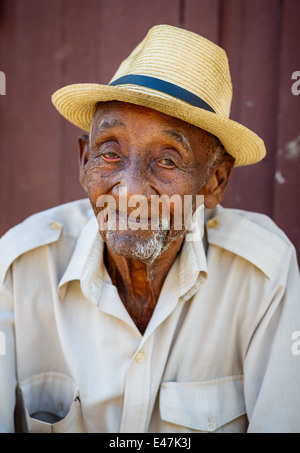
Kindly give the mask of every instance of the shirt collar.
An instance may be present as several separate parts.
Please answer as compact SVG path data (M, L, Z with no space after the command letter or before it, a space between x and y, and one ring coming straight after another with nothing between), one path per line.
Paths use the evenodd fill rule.
M105 266L103 259L104 243L99 233L96 218L93 216L83 228L78 238L72 255L68 265L58 285L58 289L61 300L65 298L68 283L77 279L80 283L82 291L86 298L98 305L102 289L106 283L112 283ZM207 265L205 253L204 240L187 240L187 237L184 242L180 253L173 266L178 266L178 275L179 297L184 298L185 301L192 296L206 277L207 273Z
M85 296L89 299L98 304L96 297L101 291L102 284L110 280L103 261L103 254L104 244L101 238L98 230L96 218L93 216L83 228L78 238L72 255L68 265L59 283L58 288L61 299L63 300L65 296L67 288L67 284L71 281L76 280L80 281L81 288Z
M207 224L207 235L209 244L213 245L228 251L250 262L264 273L266 277L270 278L289 246L288 242L282 239L279 235L275 233L275 229L268 218L260 214L230 209L225 209L221 206L217 206L213 216Z
M206 254L207 244L206 235L204 227L205 219L207 215L206 209L202 206L197 211L193 219L194 223L194 228L192 232L187 234L183 246L181 253L179 256L179 275L180 297L187 301L197 290L207 277L208 270L207 265Z

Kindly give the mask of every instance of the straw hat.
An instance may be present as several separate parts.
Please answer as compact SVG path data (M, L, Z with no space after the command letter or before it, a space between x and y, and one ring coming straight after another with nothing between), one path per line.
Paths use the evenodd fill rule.
M232 95L232 87L227 57L225 51L210 41L192 32L168 25L159 25L151 28L144 39L121 64L119 68L108 85L86 83L69 85L60 89L53 94L52 101L59 112L68 120L85 131L89 131L97 102L116 100L148 107L185 121L203 129L218 137L228 153L235 157L235 165L240 166L255 163L262 159L266 153L264 143L254 132L229 118Z

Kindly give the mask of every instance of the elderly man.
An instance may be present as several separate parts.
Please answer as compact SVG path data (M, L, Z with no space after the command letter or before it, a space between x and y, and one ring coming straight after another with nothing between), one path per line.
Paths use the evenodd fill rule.
M0 427L3 432L86 432L134 433L247 432L299 432L300 383L300 361L297 340L300 333L299 277L295 251L288 239L268 217L259 214L222 208L220 204L234 166L252 164L265 157L264 143L253 132L229 119L231 84L226 55L222 49L196 34L170 26L155 26L122 64L109 85L81 84L62 88L53 95L53 103L63 116L88 133L79 138L80 180L90 199L66 204L33 216L7 233L0 241L0 327L5 343L5 353L0 358Z

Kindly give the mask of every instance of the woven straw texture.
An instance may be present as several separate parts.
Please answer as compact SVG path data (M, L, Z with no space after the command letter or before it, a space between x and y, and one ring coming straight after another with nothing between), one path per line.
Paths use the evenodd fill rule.
M144 39L121 64L111 81L115 81L121 77L132 74L154 77L176 85L188 91L201 98L213 108L216 113L209 112L162 92L153 89L131 84L113 86L97 84L77 84L64 87L54 93L52 97L52 102L61 115L73 124L84 130L89 131L97 102L116 100L148 107L190 123L203 129L218 137L228 153L235 157L235 165L239 166L252 164L261 160L266 154L264 143L255 133L242 125L229 119L232 94L232 87L227 56L223 49L204 38L196 34L183 29L166 25L160 25L152 28Z

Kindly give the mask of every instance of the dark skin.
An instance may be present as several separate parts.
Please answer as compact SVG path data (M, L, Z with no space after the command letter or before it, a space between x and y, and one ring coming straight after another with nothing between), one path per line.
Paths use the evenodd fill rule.
M87 136L79 137L80 182L87 193L96 216L101 212L96 205L99 195L110 195L115 199L118 206L120 188L126 187L128 200L132 195L143 195L150 202L151 196L165 194L170 197L175 194L184 195L191 194L195 200L197 195L204 195L206 208L213 208L222 201L235 161L227 154L211 165L211 151L216 145L216 139L210 134L180 120L147 108L120 102L99 103L94 115L91 130L91 144ZM172 227L174 223L174 213L171 208L171 228L165 234L162 251L156 257L138 256L136 250L142 250L153 233L150 229L146 231L138 230L115 231L110 236L104 231L99 232L106 244L105 253L105 263L113 283L117 288L121 299L140 332L144 333L153 313L166 276L181 248L185 235L184 225L181 231L175 231Z

